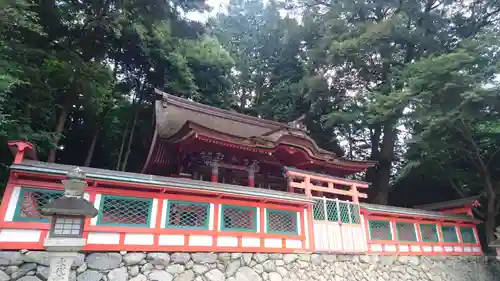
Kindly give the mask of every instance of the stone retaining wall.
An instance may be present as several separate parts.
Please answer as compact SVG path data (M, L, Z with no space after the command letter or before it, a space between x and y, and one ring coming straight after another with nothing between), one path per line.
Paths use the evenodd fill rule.
M417 281L431 280L436 281L493 281L500 280L500 264L496 261L488 261L483 257L409 257L308 254L261 254L239 253L131 253L122 252L118 253L99 253L81 254L74 262L70 280L75 281L216 281L284 281L307 280L330 281L402 281L406 280ZM46 252L26 251L0 251L0 281L16 280L21 281L45 281L48 276L48 268L49 260Z

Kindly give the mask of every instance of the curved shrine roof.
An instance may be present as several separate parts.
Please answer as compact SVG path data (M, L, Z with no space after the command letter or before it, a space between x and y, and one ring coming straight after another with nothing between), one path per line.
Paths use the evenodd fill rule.
M156 89L156 93L163 98L155 103L155 111L158 137L173 143L185 138L189 133L194 131L204 136L231 142L237 144L265 149L274 149L281 145L302 148L311 158L326 162L331 162L339 165L357 166L362 170L375 165L375 161L359 161L344 159L332 152L320 148L315 142L299 124L278 122L247 115L202 104L168 94Z

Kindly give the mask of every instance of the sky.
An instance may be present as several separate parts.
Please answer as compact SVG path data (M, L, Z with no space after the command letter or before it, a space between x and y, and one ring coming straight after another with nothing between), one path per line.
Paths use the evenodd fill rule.
M214 16L221 10L226 6L228 5L229 1L230 0L207 0L205 3L209 5L212 9L210 12L201 13L195 12L191 12L186 14L186 17L191 20L202 22L206 22L207 21L209 17L213 17Z

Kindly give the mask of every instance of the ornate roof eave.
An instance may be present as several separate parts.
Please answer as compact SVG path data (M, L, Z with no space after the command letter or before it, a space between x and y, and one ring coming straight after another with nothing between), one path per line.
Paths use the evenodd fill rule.
M200 135L205 135L214 139L218 139L245 146L272 152L280 147L294 147L304 152L311 164L322 165L329 167L344 167L353 172L358 172L374 166L377 162L371 161L357 161L340 158L337 154L320 148L316 143L300 125L302 117L288 124L259 118L202 104L168 94L155 89L156 93L161 96L161 100L157 100L155 105L157 137L170 142L179 142L182 138L188 136L186 131L195 130ZM203 129L204 133L198 132Z
M312 160L319 161L329 166L348 168L353 171L361 171L367 168L372 167L377 163L374 161L362 161L345 159L337 157L333 154L328 155L328 158L322 153L313 149L292 143L283 141L283 138L279 138L277 142L265 141L267 142L260 142L255 138L246 139L241 137L231 135L202 126L192 122L188 122L175 134L166 140L174 143L178 143L191 138L205 139L207 138L213 141L220 141L221 143L231 143L235 145L240 146L245 150L257 151L268 154L273 152L281 146L293 147L302 151Z
M246 139L255 139L259 142L276 142L280 137L287 136L296 137L309 142L316 154L321 154L325 157L337 158L338 154L320 148L312 138L308 134L307 130L303 128L300 124L302 117L290 123L282 123L251 116L198 103L182 98L170 95L158 90L154 90L163 98L161 100L157 100L155 106L158 135L164 138L169 138L175 134L188 120L219 132L223 132L233 136L242 137ZM215 120L220 122L213 122ZM234 129L238 127L241 129Z

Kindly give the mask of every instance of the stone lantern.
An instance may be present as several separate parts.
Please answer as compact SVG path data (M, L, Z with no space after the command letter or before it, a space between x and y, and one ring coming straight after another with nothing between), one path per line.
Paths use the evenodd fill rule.
M492 242L489 245L489 247L496 249L497 257L498 260L500 260L500 226L497 226L494 232L496 239Z
M50 271L48 281L65 281L69 280L70 268L77 254L84 246L86 242L83 236L83 231L85 219L89 217L95 217L97 212L92 203L83 198L84 190L88 185L84 180L85 176L79 168L68 172L68 179L62 181L64 188L64 195L44 206L40 213L45 216L52 216L51 225L48 236L43 244L50 256Z

